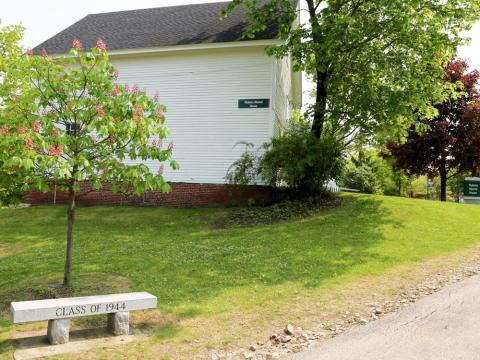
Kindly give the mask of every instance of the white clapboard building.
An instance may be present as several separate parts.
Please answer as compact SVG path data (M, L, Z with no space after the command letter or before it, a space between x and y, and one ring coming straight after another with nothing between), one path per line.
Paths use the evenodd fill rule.
M165 177L173 183L213 185L224 185L226 172L232 163L240 157L245 148L238 142L249 142L258 146L280 133L282 126L290 116L293 106L301 104L301 74L293 71L289 57L280 60L266 55L265 48L270 45L278 44L276 23L273 19L265 31L260 33L253 39L244 39L244 32L249 24L240 8L225 20L220 19L220 11L229 3L221 2L95 14L89 15L36 47L36 53L44 49L51 55L68 53L74 39L78 38L86 48L94 47L98 38L102 38L106 43L111 60L119 71L119 82L144 88L153 96L156 91L160 92L161 103L167 106L166 120L174 143L174 157L180 165L180 171L165 170ZM152 161L149 165L155 172L160 164ZM181 188L173 186L173 193Z

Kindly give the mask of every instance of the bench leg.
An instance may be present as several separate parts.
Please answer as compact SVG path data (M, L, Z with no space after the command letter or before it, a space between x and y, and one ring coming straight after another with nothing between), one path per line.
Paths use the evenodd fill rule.
M107 321L108 330L117 336L120 335L129 335L129 312L118 312L116 313L109 313Z
M59 319L55 320L48 320L48 329L47 333L48 341L53 345L64 344L69 341L70 319Z

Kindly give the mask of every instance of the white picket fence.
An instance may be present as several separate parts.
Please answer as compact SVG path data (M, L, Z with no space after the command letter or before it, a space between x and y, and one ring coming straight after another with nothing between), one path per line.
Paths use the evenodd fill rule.
M334 192L340 192L340 188L337 183L333 180L329 180L326 185L326 187L329 191Z

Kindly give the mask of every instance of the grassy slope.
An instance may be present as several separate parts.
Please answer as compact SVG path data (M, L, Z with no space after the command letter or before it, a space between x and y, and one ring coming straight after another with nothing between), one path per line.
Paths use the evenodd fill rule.
M343 205L339 208L302 220L249 228L215 229L209 224L229 209L173 209L93 207L79 209L75 242L74 279L77 294L128 289L149 291L158 296L160 312L179 318L227 316L244 312L255 316L268 306L270 319L294 295L315 296L316 290L348 282L364 275L377 274L406 263L415 262L480 243L480 206L463 205L388 197L359 195L342 195ZM0 311L12 300L22 300L25 295L48 290L47 284L61 280L64 260L65 212L62 207L37 207L17 210L0 210ZM176 331L158 326L154 341L176 336ZM5 311L0 322L0 333L10 330ZM185 333L196 334L194 330L185 329Z

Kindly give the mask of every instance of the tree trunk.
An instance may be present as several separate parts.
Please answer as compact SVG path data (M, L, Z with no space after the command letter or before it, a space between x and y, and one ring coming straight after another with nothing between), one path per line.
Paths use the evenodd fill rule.
M446 190L447 186L447 177L446 158L442 157L441 161L441 165L439 170L440 176L440 201L446 202L447 198Z
M73 234L75 219L75 205L76 195L75 191L72 187L69 191L69 197L67 213L68 224L67 229L67 235L66 258L64 274L64 279L63 283L64 287L70 287L71 283L71 276L73 260L73 242L74 238Z
M323 131L327 101L327 90L326 86L327 78L327 72L321 67L322 63L321 61L322 55L321 50L317 50L315 54L316 70L315 77L316 75L316 98L314 106L314 110L312 128L312 132L318 140L321 136ZM312 31L312 37L314 45L320 48L322 41L322 33L318 19L316 10L317 8L315 0L306 0L309 16L309 21Z
M325 118L326 107L327 99L327 93L326 86L327 74L317 70L316 91L316 98L314 107L314 111L312 127L312 131L315 137L319 139L322 135Z

